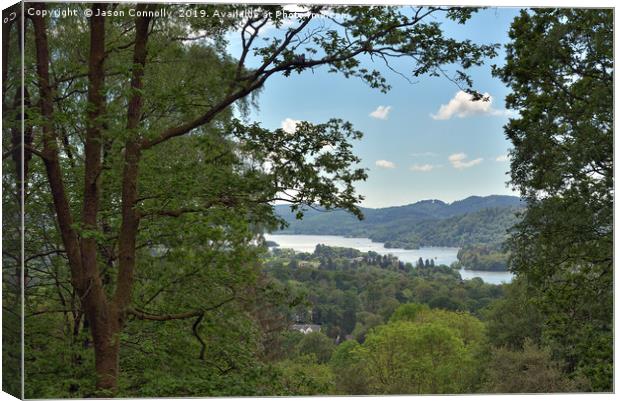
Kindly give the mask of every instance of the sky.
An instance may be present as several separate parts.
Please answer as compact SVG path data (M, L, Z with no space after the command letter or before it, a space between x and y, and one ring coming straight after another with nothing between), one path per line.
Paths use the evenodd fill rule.
M442 77L422 77L411 83L378 62L369 65L381 71L393 88L386 94L371 88L359 79L328 73L326 67L288 77L274 76L268 80L259 97L260 110L252 110L251 119L270 129L291 127L295 121L304 120L314 123L325 122L331 118L339 118L349 121L364 134L363 139L354 143L354 151L362 160L360 167L367 168L368 180L356 184L357 191L366 198L361 205L365 207L384 207L408 204L429 198L450 202L474 195L484 196L494 194L518 195L507 186L509 165L507 154L511 145L504 135L503 126L513 114L504 108L504 98L509 90L500 80L491 76L491 64L503 65L504 52L501 48L498 56L481 67L470 70L475 89L492 97L490 102L473 102L452 82ZM509 39L507 34L510 24L520 10L513 8L489 8L479 12L463 26L438 18L448 35L458 39L469 39L478 44L500 43L503 47ZM411 71L410 63L394 62L392 67L406 75ZM238 44L233 37L230 47L233 56L238 52Z

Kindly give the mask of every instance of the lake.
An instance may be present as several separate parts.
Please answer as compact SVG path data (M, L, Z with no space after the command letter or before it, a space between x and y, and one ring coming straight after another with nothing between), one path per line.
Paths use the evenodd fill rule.
M404 262L408 262L415 265L420 257L425 260L428 259L433 259L436 264L441 264L450 265L457 260L457 255L459 248L435 247L429 247L411 250L395 248L385 248L383 243L373 242L367 238L352 238L330 235L284 235L280 234L274 235L266 234L264 239L276 242L280 248L286 248L295 250L297 252L305 252L310 253L314 252L316 245L321 244L329 246L351 248L357 249L363 252L372 251L382 255L387 254L394 255ZM494 284L498 284L510 282L513 276L511 272L495 272L468 270L461 269L460 274L463 279L471 279L475 277L479 277L485 282Z

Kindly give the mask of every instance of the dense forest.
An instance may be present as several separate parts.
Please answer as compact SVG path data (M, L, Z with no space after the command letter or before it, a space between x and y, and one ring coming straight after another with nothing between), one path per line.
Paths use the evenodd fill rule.
M293 330L282 334L282 365L296 367L296 372L307 380L298 391L304 394L401 394L495 392L559 392L589 389L587 380L580 376L570 378L563 376L559 364L553 361L547 348L540 343L540 318L538 314L520 315L535 310L526 299L521 281L506 285L485 284L480 278L463 281L455 270L445 266L422 265L415 267L390 256L344 248L336 248L318 245L312 254L275 249L266 261L266 271L276 285L288 288L293 298L306 301L293 306L289 315L293 322L319 325L320 331L303 334ZM510 365L512 382L506 383L504 369Z
M322 330L330 337L342 339L352 334L361 343L372 322L386 322L399 305L405 303L420 303L435 308L457 311L466 311L480 316L480 311L503 294L501 286L486 284L480 279L463 281L456 270L440 265L430 265L430 261L414 266L389 255L380 255L374 252L363 253L354 249L329 247L318 244L313 253L297 253L284 249L274 249L265 264L267 273L275 279L306 295L310 307L294 313L294 320L305 323L322 324ZM357 320L359 316L365 316L361 321Z
M510 255L500 247L497 247L485 245L467 245L458 250L457 257L458 261L455 263L455 267L462 267L469 270L494 271L503 271L507 270L507 263Z
M468 24L476 9L453 7L377 7L309 5L291 20L282 18L282 5L257 6L247 15L245 5L92 3L26 3L27 14L21 16L19 5L3 11L3 245L3 391L28 398L157 397L341 394L428 394L534 392L613 391L613 9L523 9L511 23L505 59L493 67L493 74L510 89L505 106L517 112L503 128L510 143L510 182L521 198L471 198L447 205L435 200L387 210L363 210L356 185L368 177L352 147L364 134L338 116L320 123L300 122L293 131L268 128L250 118L250 110L260 110L262 90L277 77L288 80L322 69L387 93L392 84L377 68L397 59L411 63L404 73L415 79L447 79L479 101L485 101L468 73L498 55L498 45L447 36L444 24ZM317 247L313 253L269 252L263 237L293 221L274 203L285 203L295 219L320 220L313 208L332 211L345 230L364 217L359 235L405 247L457 244L463 246L459 264L477 260L494 271L496 253L506 254L508 268L517 278L509 285L494 286L477 279L463 281L455 268L425 262L412 266L391 257L339 248ZM72 8L91 18L50 18L50 13ZM232 34L240 42L236 52L228 45Z

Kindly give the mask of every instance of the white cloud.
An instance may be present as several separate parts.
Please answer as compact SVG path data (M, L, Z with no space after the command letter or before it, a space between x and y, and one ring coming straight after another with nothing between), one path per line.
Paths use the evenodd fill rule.
M412 153L411 156L416 157L433 157L437 156L437 153L431 152L421 152L417 153Z
M376 166L382 168L392 169L396 167L395 163L392 162L387 160L377 160L375 163Z
M391 106L384 106L380 105L372 112L368 115L374 118L383 120L387 120L389 112L390 112L391 108Z
M292 134L296 132L297 125L301 122L300 120L296 120L289 118L287 118L281 122L281 128L286 132Z
M440 165L422 164L415 164L410 167L411 172L412 171L421 172L429 172L436 168L441 167Z
M505 162L509 160L508 156L507 154L503 154L496 157L495 161L500 162Z
M481 158L479 158L468 161L466 161L467 155L461 152L461 153L452 154L448 158L449 161L454 168L459 169L463 169L471 167L479 164L484 160Z
M472 100L473 96L463 91L459 91L455 95L447 104L442 104L436 114L431 114L431 117L436 120L447 120L455 116L461 118L463 118L475 115L512 115L506 110L498 110L492 107L493 97L486 93L482 95L489 100L485 101L481 100L475 101Z

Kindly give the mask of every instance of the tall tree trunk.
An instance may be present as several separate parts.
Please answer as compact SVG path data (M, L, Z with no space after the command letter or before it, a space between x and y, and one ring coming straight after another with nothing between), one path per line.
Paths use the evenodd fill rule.
M97 389L101 391L99 396L114 395L117 390L117 382L119 371L119 361L120 339L121 324L117 313L113 308L107 307L100 309L97 317L89 317L89 320L94 318L95 324L91 323L91 331L93 335L95 356L95 366L97 377L96 385Z
M38 82L40 93L40 108L45 120L43 124L43 155L59 227L71 271L71 281L80 299L93 338L97 379L96 385L103 395L114 395L117 389L119 365L120 336L130 305L136 259L135 248L140 216L135 207L138 194L138 177L141 152L141 139L136 132L141 120L142 106L141 90L146 61L148 33L150 18L136 18L136 33L131 84L132 91L128 106L127 127L130 134L125 147L125 164L122 177L122 198L121 225L119 235L119 265L114 295L110 300L106 294L100 273L96 240L93 235L82 235L91 231L99 231L97 219L100 205L100 176L102 165L102 143L104 125L102 121L105 111L105 72L104 68L105 52L105 22L103 17L90 17L90 38L88 108L84 162L84 196L82 210L81 232L76 230L67 196L59 158L58 137L53 125L53 95L49 75L50 54L48 46L46 21L40 16L31 16L34 24ZM107 4L95 3L93 9L106 9ZM36 3L32 6L41 10L45 9L45 3ZM146 10L149 5L139 4L136 9Z
M125 144L125 161L122 180L122 218L119 237L119 266L116 291L114 297L114 301L122 319L126 316L131 299L136 258L136 241L140 220L140 215L135 209L138 196L138 187L139 165L141 156L140 139L137 135L136 131L140 124L142 109L142 97L141 90L143 86L143 78L147 52L148 30L150 22L150 17L137 17L136 22L136 33L133 60L133 68L131 82L131 95L128 106L127 121L127 129L129 137ZM149 5L139 4L136 10L141 11L148 9Z
M132 94L129 102L127 128L130 132L130 136L125 145L125 162L122 179L122 198L121 215L122 219L119 236L119 266L114 297L105 308L106 316L98 314L94 318L89 315L89 321L99 326L93 330L97 376L97 385L99 389L115 392L119 368L120 333L123 328L131 298L136 257L135 249L140 217L135 208L138 195L138 177L141 152L139 145L139 140L134 131L138 128L141 116L142 98L140 93L146 60L146 49L150 19L138 17L136 21L136 37L134 49L133 68L131 83ZM138 10L146 9L148 6L140 4ZM94 38L95 32L94 25L91 29ZM100 145L97 152L101 152Z
M90 18L90 36L88 106L86 127L84 183L82 213L82 229L98 231L97 217L100 205L100 176L102 165L102 155L103 119L105 111L105 73L104 69L105 51L105 18L100 15L107 8L107 4L95 3L92 7L95 15ZM94 344L97 379L97 388L104 391L99 395L114 394L117 390L119 339L121 325L115 305L107 299L103 287L97 256L97 241L93 235L85 235L80 240L82 267L85 281L99 289L93 296L86 296L82 302L90 323Z
M47 26L44 18L39 15L31 16L35 33L36 65L40 98L39 102L41 113L44 118L42 125L43 137L43 149L42 153L57 219L63 243L71 271L72 286L77 290L81 297L84 293L85 288L82 278L82 270L78 236L75 230L73 217L71 213L59 160L57 138L53 124L53 95L49 77L49 52L47 36ZM43 11L46 5L42 3L34 3L33 8Z
M31 17L34 25L38 83L40 94L40 108L44 118L43 129L43 152L45 165L61 236L64 244L71 272L71 282L80 298L90 326L95 348L95 365L97 376L97 388L107 395L113 395L117 388L119 344L119 336L122 325L115 304L109 301L104 290L98 265L96 243L89 235L81 237L75 228L74 222L67 196L59 158L58 137L53 124L53 98L52 87L49 76L49 65L50 61L46 22L39 14ZM87 126L87 141L85 153L84 202L82 211L83 219L83 230L97 230L96 218L99 206L99 189L98 178L101 167L101 133L102 127L100 119L105 106L103 61L105 53L104 20L93 16L91 20L91 50L89 64L89 102L93 107L89 112ZM32 7L42 10L46 8L44 3L34 3ZM95 4L93 8L106 8L104 4Z

